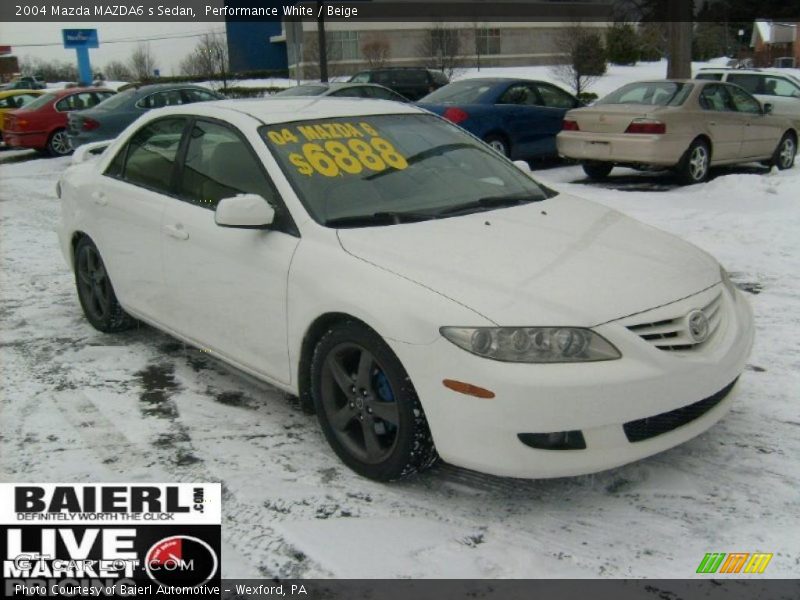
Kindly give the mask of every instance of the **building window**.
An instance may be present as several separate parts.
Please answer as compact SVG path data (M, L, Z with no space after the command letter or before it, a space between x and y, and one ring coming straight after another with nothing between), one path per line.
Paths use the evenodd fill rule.
M359 59L359 31L327 31L328 51L328 58L331 60L355 60Z
M501 46L500 29L494 28L478 28L475 33L476 37L476 53L480 55L495 55L501 53Z

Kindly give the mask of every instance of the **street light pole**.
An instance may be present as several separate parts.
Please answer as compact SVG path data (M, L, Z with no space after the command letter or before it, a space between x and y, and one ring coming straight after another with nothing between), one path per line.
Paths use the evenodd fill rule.
M319 57L320 78L321 82L328 82L327 55L327 50L325 29L324 20L323 0L317 0L318 15L317 22L318 35Z

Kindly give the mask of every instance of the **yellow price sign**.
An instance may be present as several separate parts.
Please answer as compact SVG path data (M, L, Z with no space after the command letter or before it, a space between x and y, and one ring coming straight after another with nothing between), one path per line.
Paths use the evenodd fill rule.
M397 170L402 170L408 167L407 159L369 123L362 122L357 125L350 123L321 123L310 125L299 125L279 130L272 130L267 133L268 140L282 150L289 145L294 149L299 144L300 148L288 154L288 160L301 175L309 176L317 174L327 177L336 177L340 175L357 175L366 170L373 172L380 172L390 168Z

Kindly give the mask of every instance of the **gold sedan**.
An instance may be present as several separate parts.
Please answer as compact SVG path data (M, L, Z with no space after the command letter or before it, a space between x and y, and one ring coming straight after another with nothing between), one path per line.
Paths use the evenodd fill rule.
M759 161L784 169L792 168L797 150L798 133L790 120L771 114L771 104L762 105L752 95L736 85L713 81L689 80L662 80L627 84L590 106L566 112L562 130L556 138L559 155L581 161L584 170L591 179L601 179L607 176L615 165L644 169L653 168L674 169L684 184L702 183L707 177L711 166Z

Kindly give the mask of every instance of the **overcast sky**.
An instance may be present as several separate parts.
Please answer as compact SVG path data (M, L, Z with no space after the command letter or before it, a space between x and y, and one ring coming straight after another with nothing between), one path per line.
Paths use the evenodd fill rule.
M200 35L209 31L224 31L224 22L153 22L131 23L35 23L13 24L0 22L0 45L11 45L15 55L22 59L26 56L75 61L75 51L63 49L61 28L79 29L84 28L96 28L98 32L101 47L89 51L93 71L101 71L105 64L113 60L126 60L137 44L150 38L171 38L147 41L150 45L163 75L173 74L173 70L177 70L178 64L194 47ZM25 46L28 44L53 44L46 46ZM115 40L132 40L123 42L109 43Z

